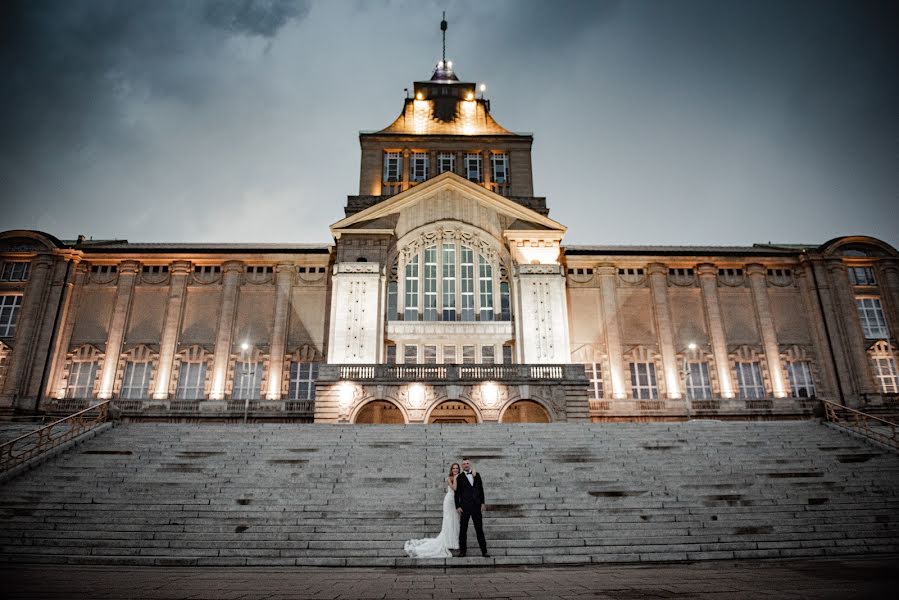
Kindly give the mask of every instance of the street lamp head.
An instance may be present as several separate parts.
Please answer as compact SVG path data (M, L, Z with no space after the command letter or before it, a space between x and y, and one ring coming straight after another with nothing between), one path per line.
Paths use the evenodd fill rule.
M691 350L691 351L696 349L697 348L697 344L693 342L690 342L688 345L688 349Z
M249 345L247 342L243 342L241 345L241 349L245 351L249 349Z

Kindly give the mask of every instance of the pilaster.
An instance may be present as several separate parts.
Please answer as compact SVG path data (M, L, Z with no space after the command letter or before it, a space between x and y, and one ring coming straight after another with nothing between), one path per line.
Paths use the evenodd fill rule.
M717 291L717 268L714 264L705 263L697 265L701 290L708 326L709 335L713 354L715 360L721 396L726 399L733 398L735 394L732 376L730 370L726 339Z
M677 399L681 398L680 381L676 359L676 353L672 323L667 291L667 266L659 263L650 263L648 268L650 287L652 295L654 314L656 321L661 359L665 375L668 398Z
M845 337L844 344L847 350L855 385L859 394L872 394L876 392L868 363L864 333L860 323L855 295L849 283L847 268L841 259L827 259L826 266L838 305L837 315L843 323L842 331ZM851 402L860 402L860 399L846 399Z
M233 328L236 313L240 276L243 269L243 263L236 261L229 261L223 264L223 289L214 350L212 382L210 389L209 400L223 400L228 368L232 349Z
M190 273L190 263L186 261L174 261L170 268L170 286L163 326L158 364L158 368L153 395L154 399L163 400L168 397L174 360L180 331L183 306L188 278Z
M296 267L291 264L278 264L276 268L276 294L270 353L267 400L279 400L281 396L281 385L284 369L285 352L291 289L296 271Z
M65 395L60 385L65 366L66 357L68 353L75 324L77 312L81 299L82 291L87 279L88 268L86 264L79 262L73 266L74 276L67 281L66 300L62 308L62 313L60 317L60 326L54 350L47 388L44 392L47 396L61 398Z
M617 268L610 264L600 264L596 270L599 276L602 301L602 317L606 339L606 345L610 366L610 373L613 399L625 399L628 394L626 390L623 363L623 355L619 323L617 296Z
M46 254L39 254L31 263L31 272L23 294L23 297L12 345L12 350L0 403L0 407L16 407L25 383L24 378L28 365L35 350L35 335L44 316L45 302L45 294L51 268L53 264L53 256Z
M767 269L762 264L748 264L746 270L754 302L755 311L761 334L773 394L775 398L785 398L787 394L774 321L771 311L767 288Z
M124 261L118 265L118 280L112 316L108 330L102 371L100 375L99 399L108 399L112 397L114 383L129 313L134 284L140 265L135 261Z
M802 266L794 268L794 275L802 297L808 324L811 329L810 333L816 357L816 365L822 380L816 382L819 396L832 397L837 391L837 386L823 319L823 309L818 300L818 291L811 276L812 266L806 256L801 256L800 260Z
M849 349L846 342L847 338L844 321L841 313L843 309L837 292L832 285L832 279L823 261L817 260L810 263L810 269L821 305L821 312L829 344L833 351L832 357L836 365L834 374L837 379L838 391L842 401L853 406L857 404L856 399L858 391ZM853 314L857 314L857 308L853 307Z
M523 347L523 362L531 364L548 364L571 363L567 303L565 292L565 279L560 264L520 264L518 268L518 279L521 298L521 311L517 317L518 330L517 340Z
M881 293L881 297L890 334L893 339L899 338L899 263L893 260L882 260L877 265L877 279Z
M382 328L381 317L380 292L381 282L380 269L378 263L337 263L334 268L334 274L332 278L332 295L328 344L328 362L332 364L372 364L377 362L379 351L378 345L379 335L378 330Z

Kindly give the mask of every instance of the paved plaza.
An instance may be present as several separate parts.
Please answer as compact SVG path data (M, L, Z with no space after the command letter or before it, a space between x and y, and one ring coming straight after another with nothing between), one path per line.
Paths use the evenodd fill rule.
M400 569L256 568L193 567L189 568L56 565L4 565L0 570L6 599L74 600L83 598L168 600L181 598L226 600L265 599L415 599L600 598L604 599L677 598L727 599L758 598L797 599L801 598L846 599L891 598L899 582L898 557L892 555L873 558L841 558L735 561L707 561L699 563L640 565L597 565L580 567Z

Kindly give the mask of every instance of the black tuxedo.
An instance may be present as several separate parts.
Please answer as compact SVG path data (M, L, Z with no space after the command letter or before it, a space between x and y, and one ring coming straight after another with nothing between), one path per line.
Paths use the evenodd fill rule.
M460 521L459 544L460 553L464 554L467 550L467 533L469 518L473 521L478 541L482 554L487 554L487 546L483 531L481 505L485 504L485 498L482 481L479 474L475 474L473 478L473 484L469 482L468 478L463 471L456 478L455 505L463 510Z

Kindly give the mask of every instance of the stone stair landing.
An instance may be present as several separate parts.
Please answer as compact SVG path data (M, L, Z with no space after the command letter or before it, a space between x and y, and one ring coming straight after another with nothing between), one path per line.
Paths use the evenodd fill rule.
M440 426L331 426L292 424L122 424L0 487L0 561L180 565L284 565L385 566L419 564L529 564L669 561L899 552L899 456L813 422L695 422L661 423ZM492 558L480 558L471 530L469 558L412 562L401 551L406 539L436 535L440 528L443 480L448 464L464 456L469 456L484 478L488 507L484 522Z

